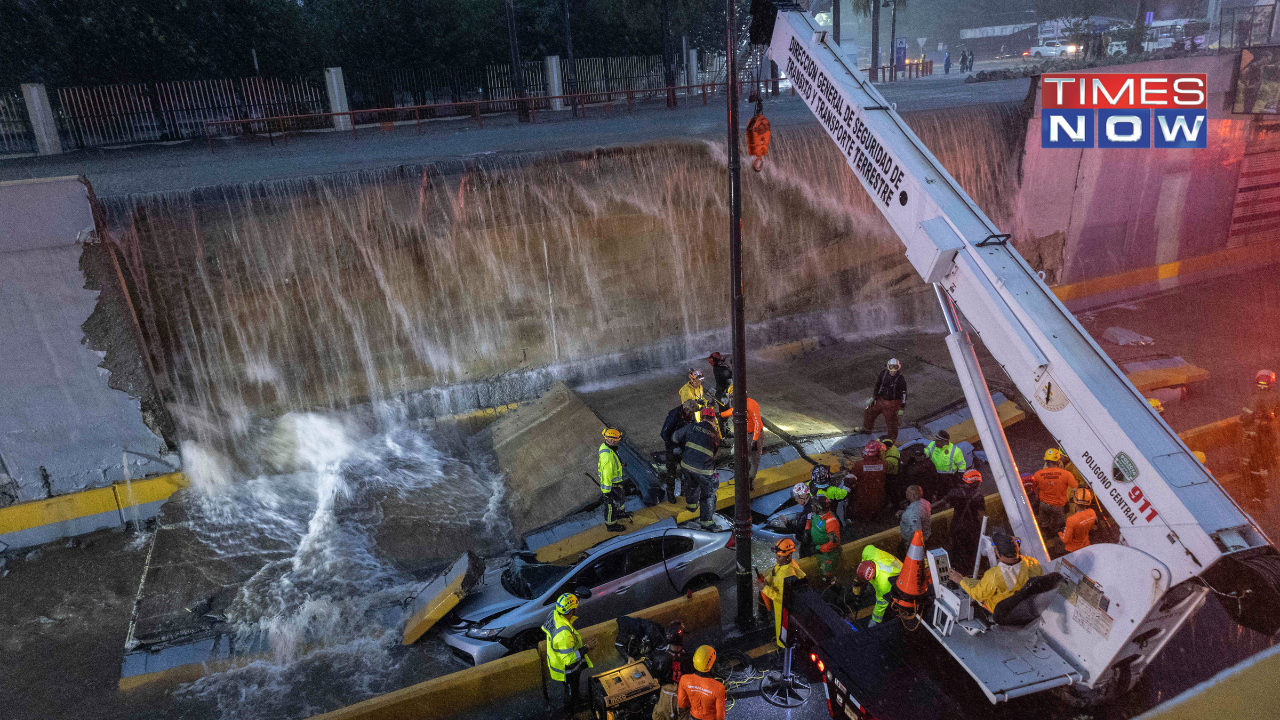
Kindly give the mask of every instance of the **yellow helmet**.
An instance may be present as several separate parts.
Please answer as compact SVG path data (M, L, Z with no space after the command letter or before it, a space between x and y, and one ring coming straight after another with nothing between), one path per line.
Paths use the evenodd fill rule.
M562 615L568 615L576 611L579 604L577 596L572 593L564 593L558 599L555 606L556 612Z
M1051 448L1046 450L1044 457L1044 461L1059 462L1062 460L1062 454L1060 450L1056 448Z
M716 660L716 652L714 648L708 645L703 645L698 648L694 654L693 659L693 664L696 671L701 672L709 672Z
M607 439L618 440L622 439L622 434L620 430L612 428L606 428L602 431L602 435Z
M726 389L726 393L731 396L733 393L734 386L731 382Z
M1164 409L1162 404L1160 400L1155 398L1148 398L1147 401L1149 405L1159 413L1163 413Z
M1206 456L1204 452L1196 450L1197 451L1193 451L1193 454L1196 458L1202 465L1206 463Z

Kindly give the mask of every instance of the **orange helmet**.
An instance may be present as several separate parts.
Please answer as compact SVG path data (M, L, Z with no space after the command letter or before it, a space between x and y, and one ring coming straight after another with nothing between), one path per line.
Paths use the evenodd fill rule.
M1272 370L1259 370L1256 374L1256 383L1262 388L1268 388L1276 383L1276 373Z
M877 566L875 562L870 560L863 561L857 566L856 575L857 579L867 582L871 582L875 579L877 572Z
M964 482L971 485L981 483L982 481L982 477L981 472L975 469L971 469L964 473L963 478Z
M872 440L865 445L864 450L864 457L877 457L886 450L885 446L880 442L876 440Z
M789 538L782 538L775 544L774 549L775 553L779 556L784 556L793 554L795 552L796 546L795 542Z

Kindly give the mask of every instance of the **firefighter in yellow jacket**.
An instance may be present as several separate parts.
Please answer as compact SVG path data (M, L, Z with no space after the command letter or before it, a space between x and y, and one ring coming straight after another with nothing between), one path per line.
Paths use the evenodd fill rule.
M547 661L551 679L564 684L564 710L567 715L571 715L580 696L582 670L593 667L581 636L574 626L577 617L578 597L571 593L564 593L558 599L552 612L542 627L546 638Z
M806 575L793 558L797 545L789 538L784 538L775 543L775 565L766 572L762 579L764 583L760 593L765 606L773 613L775 628L775 641L779 647L786 647L781 638L781 627L784 583L787 578L792 577L803 579Z

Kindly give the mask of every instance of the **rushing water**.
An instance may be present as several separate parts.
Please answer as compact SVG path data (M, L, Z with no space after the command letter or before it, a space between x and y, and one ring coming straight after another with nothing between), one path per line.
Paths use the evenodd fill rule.
M146 338L177 425L191 490L183 501L193 534L221 557L255 557L260 565L225 612L243 642L266 639L269 657L188 685L177 698L183 714L228 717L300 717L404 685L427 674L422 656L398 646L397 606L423 583L382 550L391 514L427 528L421 541L448 548L451 541L494 554L512 544L503 479L465 439L430 420L433 416L529 397L557 379L604 382L624 371L663 367L728 343L725 159L723 145L675 143L545 159L316 178L128 198L108 206ZM843 160L819 130L807 128L778 132L763 174L744 173L744 264L753 344L807 336L882 332L933 324L932 306L903 299L924 289ZM997 222L1008 222L1024 126L1007 106L959 110L908 118L947 167Z

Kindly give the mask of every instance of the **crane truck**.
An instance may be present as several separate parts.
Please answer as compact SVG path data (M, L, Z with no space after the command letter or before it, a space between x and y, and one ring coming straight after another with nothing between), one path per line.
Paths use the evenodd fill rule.
M788 596L788 632L822 676L833 716L864 718L992 717L998 704L1048 690L1069 691L1078 702L1097 702L1127 691L1174 634L1214 595L1239 624L1269 635L1280 629L1280 555L1253 520L1235 503L1034 271L871 83L863 79L821 26L795 3L775 3L769 53L824 128L902 244L913 267L936 291L950 331L946 341L1014 535L1021 539L1022 552L1065 579L1040 617L1022 628L1001 627L977 617L963 590L940 581L937 551L930 554L936 598L917 618L924 631L898 621L857 632L823 605L818 593L803 587ZM1118 543L1095 544L1052 560L1048 555L966 327L974 331L1065 452L1082 468L1103 508L1121 526ZM972 711L974 697L988 701Z

